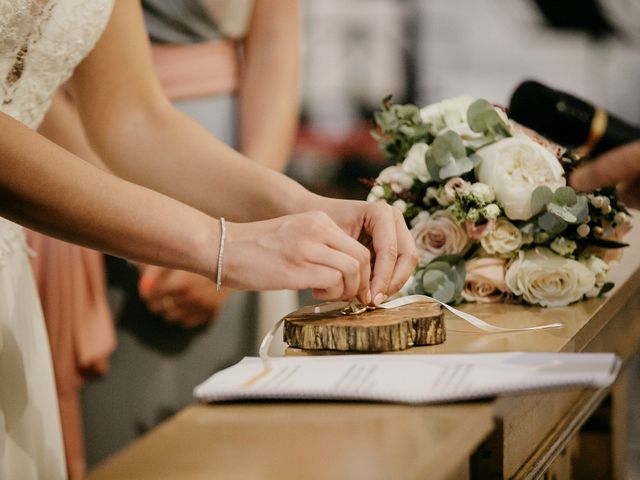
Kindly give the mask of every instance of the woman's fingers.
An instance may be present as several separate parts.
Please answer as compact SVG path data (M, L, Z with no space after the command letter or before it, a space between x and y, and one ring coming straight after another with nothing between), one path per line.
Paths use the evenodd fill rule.
M372 300L376 305L382 303L387 297L389 293L389 287L395 268L398 255L398 248L395 219L394 220L392 208L381 203L368 205L364 221L364 227L366 231L372 238L372 244L375 255L375 261L371 283L371 288Z
M396 235L398 250L398 254L394 270L387 292L390 295L398 291L404 285L406 281L413 272L416 266L418 259L417 252L414 240L406 226L404 218L400 211L394 208Z
M318 269L311 269L303 273L313 279L313 287L318 290L317 295L323 299L352 299L362 290L368 288L368 277L364 287L361 284L361 264L355 258L348 254L325 245L314 245L310 247L308 261L312 264L325 268L320 272L320 276L315 276Z
M368 203L365 208L364 229L371 236L375 257L375 262L371 284L371 291L373 298L373 302L377 305L384 301L387 297L397 291L411 274L417 262L417 256L415 244L407 228L403 217L400 211L382 202Z
M371 278L371 255L368 249L356 240L346 234L334 223L330 220L334 226L330 233L328 240L328 246L334 249L341 251L349 257L349 261L342 257L338 256L335 261L340 260L340 264L334 263L328 265L341 270L345 279L345 288L344 299L350 299L357 296L361 301L367 304L371 302L370 280ZM352 276L354 280L347 285L347 278ZM352 288L354 285L353 281L357 282L355 292Z

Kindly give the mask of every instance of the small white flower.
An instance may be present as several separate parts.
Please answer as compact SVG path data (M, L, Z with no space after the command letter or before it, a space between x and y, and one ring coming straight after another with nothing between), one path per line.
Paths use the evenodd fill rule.
M477 209L473 208L470 208L467 212L466 218L469 222L474 223L476 223L479 219L480 221L480 215Z
M431 180L431 177L428 171L426 163L426 154L429 149L429 145L423 142L420 142L413 145L408 152L402 164L402 169L406 172L412 175L422 182L425 183Z
M545 248L536 248L525 251L520 251L517 259L508 267L505 277L506 283L510 290L517 295L521 295L525 301L531 304L539 304L546 307L560 307L579 300L595 287L595 275L583 264L577 261L560 256Z
M424 205L429 205L433 199L439 202L440 203L438 200L439 194L439 189L436 187L428 187L426 190L423 200Z
M373 186L370 192L372 195L378 198L383 198L384 196L384 188L380 185L376 185L374 186Z
M398 199L391 205L401 211L404 214L407 208L407 205L405 201L400 199Z
M477 182L470 185L469 189L471 193L475 195L478 200L483 203L492 203L495 199L495 193L492 187L485 183Z
M565 256L571 255L577 247L577 245L575 241L567 239L561 236L558 236L551 242L550 247L552 250L560 255Z
M399 166L391 166L386 168L378 175L377 182L382 185L389 185L392 190L397 194L410 189L414 183L414 179L410 174L406 172Z
M531 204L531 197L534 190L539 186L543 185L547 186L553 191L562 186L566 185L563 168L558 160L547 150L524 135L504 139L478 150L477 154L481 157L481 162L476 168L476 175L478 180L491 186L497 198L503 206L506 216L513 220L527 220L532 217Z
M493 203L486 205L483 209L483 214L485 218L489 220L494 219L496 219L500 214L500 209L498 205Z

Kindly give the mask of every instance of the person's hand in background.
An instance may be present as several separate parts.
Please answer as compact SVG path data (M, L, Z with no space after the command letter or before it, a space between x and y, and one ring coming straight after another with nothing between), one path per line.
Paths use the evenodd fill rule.
M640 141L635 141L609 151L601 155L593 161L576 169L570 176L570 184L579 191L590 191L600 188L611 186L616 186L619 198L629 206L635 208L640 208Z
M192 328L214 320L231 291L224 288L218 291L214 282L203 276L189 272L161 267L146 265L139 265L140 273L139 289L140 295L149 310L163 317L167 322L180 324L187 328Z

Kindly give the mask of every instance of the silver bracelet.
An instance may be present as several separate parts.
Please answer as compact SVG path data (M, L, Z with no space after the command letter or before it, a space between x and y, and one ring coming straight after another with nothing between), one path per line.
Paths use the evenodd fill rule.
M222 286L222 274L223 258L226 230L225 219L221 216L219 220L220 224L220 239L218 256L217 263L217 267L216 288L219 292Z

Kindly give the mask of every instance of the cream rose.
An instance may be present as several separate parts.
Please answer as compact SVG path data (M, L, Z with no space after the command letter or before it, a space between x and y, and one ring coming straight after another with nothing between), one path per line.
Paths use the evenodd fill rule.
M499 302L510 296L510 292L505 281L505 274L506 260L498 258L488 257L483 258L475 258L467 261L465 265L466 271L466 275L462 295L465 300L470 302L491 303Z
M523 245L523 239L521 231L506 218L502 217L497 219L490 232L482 237L480 241L483 248L489 255L506 255L514 252Z
M422 142L420 142L413 145L408 152L402 164L402 169L422 182L425 183L431 180L431 177L428 171L426 163L426 154L429 149L429 145Z
M479 181L490 185L494 190L497 200L502 203L506 216L513 220L527 220L532 216L531 205L531 197L534 190L539 186L543 185L547 186L553 191L562 186L566 185L563 168L557 158L547 150L524 135L520 135L504 139L478 150L477 154L481 157L481 161L476 168L476 175Z
M546 307L557 307L564 306L579 300L595 286L596 279L592 271L580 262L562 257L545 248L538 248L519 252L519 257L508 267L505 277L506 284L513 293L523 297L525 301L531 304L539 304Z
M415 241L418 252L420 265L425 266L434 258L438 256L448 254L465 253L472 244L464 229L451 215L450 213L444 210L438 210L432 215L425 211L420 212L412 221L411 233Z

